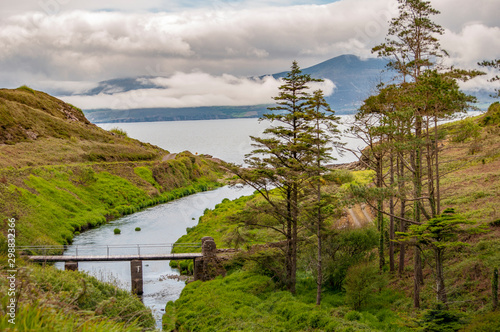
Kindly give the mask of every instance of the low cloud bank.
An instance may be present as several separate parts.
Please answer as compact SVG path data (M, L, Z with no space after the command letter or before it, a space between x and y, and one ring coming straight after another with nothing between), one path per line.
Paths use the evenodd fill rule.
M256 78L239 77L226 74L216 76L201 72L191 73L183 73L179 72L169 77L139 78L141 85L155 85L155 88L140 89L123 92L117 91L113 93L100 93L96 95L77 95L60 97L65 101L84 109L124 109L147 108L175 108L213 106L242 106L266 104L274 103L273 97L278 95L280 86L284 83L281 79L276 79L271 76ZM315 82L308 84L311 91L321 89L327 97L334 92L335 86L333 82L328 79L323 82Z

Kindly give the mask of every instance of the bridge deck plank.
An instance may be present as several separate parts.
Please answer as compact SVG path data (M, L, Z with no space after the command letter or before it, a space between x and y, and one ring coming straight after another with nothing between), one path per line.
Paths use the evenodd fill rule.
M51 262L74 261L120 261L143 260L180 260L193 259L203 257L201 253L178 253L176 254L162 254L132 255L87 255L69 256L71 255L64 256L60 255L46 256L29 256L30 261L45 262Z

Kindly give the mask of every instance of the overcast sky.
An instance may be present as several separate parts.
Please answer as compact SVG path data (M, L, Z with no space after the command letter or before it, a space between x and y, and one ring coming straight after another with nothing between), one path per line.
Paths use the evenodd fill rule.
M398 14L396 0L340 0L336 1L268 0L217 0L213 1L125 0L0 0L0 87L11 88L26 84L36 89L47 90L63 89L76 92L90 88L100 81L119 77L156 76L170 77L165 86L177 91L168 95L182 106L193 106L193 101L182 103L183 92L179 89L204 89L199 85L213 83L222 90L230 85L239 84L243 89L225 98L236 98L253 84L263 90L255 94L260 96L275 90L278 83L267 80L257 81L244 81L243 76L270 74L287 70L294 59L304 68L342 54L353 54L363 57L373 56L370 51L372 47L382 42L387 32L388 20ZM432 6L442 12L433 19L445 28L445 35L441 36L441 44L450 54L450 63L472 69L479 60L500 58L500 0L431 0ZM196 103L209 105L202 97ZM218 95L213 90L206 95ZM268 99L269 96L247 102ZM84 104L92 101L76 100ZM197 96L203 96L203 91L198 91Z

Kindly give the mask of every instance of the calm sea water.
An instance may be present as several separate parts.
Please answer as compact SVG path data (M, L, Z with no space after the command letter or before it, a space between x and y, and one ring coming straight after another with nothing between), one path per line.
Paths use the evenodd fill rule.
M246 119L203 120L197 121L174 121L127 123L109 123L97 124L102 128L108 130L114 128L124 129L130 137L156 145L173 153L181 152L187 150L193 153L208 154L226 161L244 165L244 156L252 151L250 136L262 136L262 133L270 122L260 122L256 118ZM356 160L354 155L346 153L342 158L334 151L333 156L337 158L336 163L350 162ZM345 137L343 139L351 149L364 146L361 141ZM340 129L343 130L347 127L346 123L353 117L349 116L341 116L342 125Z

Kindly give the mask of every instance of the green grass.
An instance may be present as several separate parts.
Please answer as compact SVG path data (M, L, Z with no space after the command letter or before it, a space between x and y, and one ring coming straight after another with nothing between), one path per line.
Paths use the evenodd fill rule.
M195 162L191 164L191 169L186 169L185 163L180 171L177 160L168 161L163 163L146 163L141 166L126 163L116 164L69 166L50 166L7 171L0 174L5 174L5 183L0 183L0 215L2 219L17 218L17 245L69 244L75 232L81 232L88 228L95 227L118 217L136 212L144 208L165 202L217 186L217 173L205 164L206 163L197 156ZM162 172L159 182L153 181L152 174ZM197 165L198 177L188 173L194 170L192 165ZM143 180L144 174L148 176L152 183Z
M143 305L139 298L110 284L100 282L95 278L79 271L62 271L50 266L43 267L33 264L25 265L18 260L18 264L23 266L17 270L16 278L18 282L16 289L16 294L19 307L15 319L16 325L10 324L6 315L8 296L7 273L4 269L0 270L0 303L0 330L5 331L132 331L153 330L155 322L150 310ZM0 263L1 267L6 266L6 259L2 257Z
M344 314L349 310L336 310L328 305L317 307L313 304L305 303L294 297L288 292L277 290L271 278L249 271L238 271L224 278L220 278L204 283L199 281L188 284L183 291L179 300L167 304L163 323L167 330L190 331L231 331L235 330L246 331L372 331L377 329L361 322L344 320ZM362 320L368 314L361 314Z

